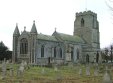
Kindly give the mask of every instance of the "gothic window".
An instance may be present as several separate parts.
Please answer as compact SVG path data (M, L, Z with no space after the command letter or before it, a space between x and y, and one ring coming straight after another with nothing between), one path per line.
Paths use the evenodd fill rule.
M86 58L86 62L89 63L89 55L87 53Z
M44 57L44 46L42 46L41 49L41 57Z
M81 27L84 27L84 19L82 17L81 22Z
M56 57L56 46L54 49L54 57Z
M71 60L73 60L73 48L71 48Z
M77 48L77 59L79 59L79 50Z
M97 50L96 59L97 64L99 59L99 54Z
M60 58L62 58L62 48L60 48Z
M27 54L28 52L28 42L26 38L24 38L20 40L20 54Z

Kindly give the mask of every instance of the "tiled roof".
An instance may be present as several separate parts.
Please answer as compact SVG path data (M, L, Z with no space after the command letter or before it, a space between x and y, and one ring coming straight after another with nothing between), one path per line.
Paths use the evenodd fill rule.
M55 32L55 35L53 36L58 36L61 40L66 41L77 43L85 43L83 39L78 36L75 36L62 33Z
M41 34L38 34L38 39L51 41L57 41L57 39L53 36Z

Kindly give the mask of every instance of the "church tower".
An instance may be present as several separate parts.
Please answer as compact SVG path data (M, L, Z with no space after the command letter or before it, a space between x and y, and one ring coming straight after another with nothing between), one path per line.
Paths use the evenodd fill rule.
M36 24L35 26L35 21L34 21L30 32L31 38L31 47L30 45L31 49L30 60L31 63L35 63L36 62L35 58L36 60L36 48L37 44L36 46L37 41L36 41L38 33L37 34Z
M18 39L20 35L19 28L18 30L18 25L16 23L16 27L13 34L13 49L12 58L12 62L16 62L17 60L17 53L18 43Z
M76 20L74 22L74 35L76 35L82 38L83 38L86 43L87 44L91 46L91 48L94 48L99 49L100 47L100 45L99 41L100 43L99 38L99 24L97 20L97 14L90 11L86 11L84 12L76 13Z

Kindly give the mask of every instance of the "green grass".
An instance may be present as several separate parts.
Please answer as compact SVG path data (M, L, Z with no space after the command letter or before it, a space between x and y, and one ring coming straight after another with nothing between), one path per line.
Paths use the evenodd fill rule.
M90 76L86 76L86 70L84 65L77 66L77 65L73 67L66 66L62 66L58 68L58 71L54 71L54 68L40 67L35 67L31 66L30 69L24 71L23 75L20 77L17 76L17 69L19 65L15 64L13 65L14 71L14 75L13 77L9 76L9 71L7 71L7 74L5 79L4 80L2 79L0 79L0 83L34 83L32 82L37 83L59 83L56 81L60 81L62 83L101 83L103 78L103 66L99 66L99 67L102 72L99 73L99 76L95 77L97 76L94 76L94 68L92 65L90 68L91 75ZM82 75L79 75L79 68L82 68ZM42 74L42 70L43 68L45 72L43 73ZM1 78L1 74L0 73L0 78ZM112 72L113 74L113 71Z

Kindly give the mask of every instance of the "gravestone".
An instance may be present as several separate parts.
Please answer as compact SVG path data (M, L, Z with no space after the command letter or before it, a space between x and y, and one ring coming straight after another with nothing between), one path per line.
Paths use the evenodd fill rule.
M79 71L79 75L82 75L82 69L80 67Z
M23 65L26 71L28 68L29 70L27 62L25 61L24 60Z
M23 60L22 62L18 69L17 70L17 76L19 77L23 76L24 70L25 69L24 66Z
M94 68L95 66L94 71L94 76L98 76L99 68L98 69L98 64L94 64Z
M86 66L86 75L89 76L90 74L90 67L88 66Z
M98 76L98 69L95 69L94 72L94 76Z
M26 66L24 64L24 62L23 59L20 65L20 66L24 66L22 67Z
M42 62L41 65L41 70L42 68L41 73L43 75L45 75L46 72L44 68L45 68L44 64Z
M10 76L12 77L14 74L14 70L12 64L10 66Z
M103 83L112 83L111 75L110 74L110 70L112 69L108 69L108 66L106 66L105 71L105 73L103 77Z
M58 71L58 65L56 63L54 66L54 71Z
M61 81L63 78L60 71L57 71L56 75L56 79L57 81Z
M1 79L5 79L6 75L6 65L5 58L2 64L2 75Z
M112 83L111 77L110 76L107 71L106 71L103 78L103 83Z
M41 73L42 74L44 75L45 73L45 69L43 67Z
M73 64L74 63L70 62L68 63L68 67L73 68Z
M7 59L6 64L9 64L9 60L8 61Z

